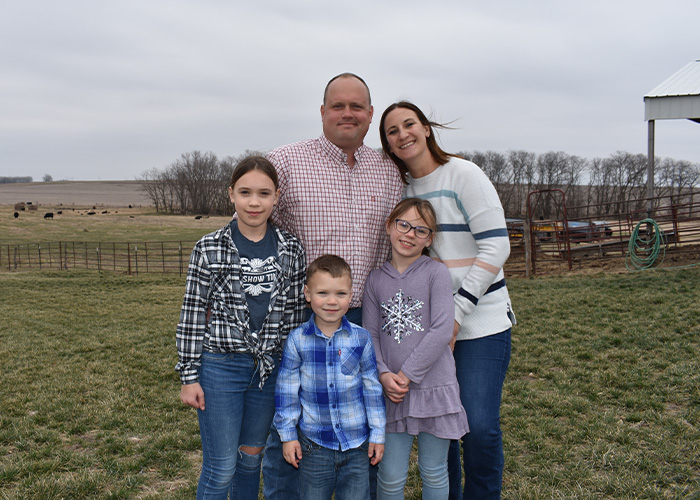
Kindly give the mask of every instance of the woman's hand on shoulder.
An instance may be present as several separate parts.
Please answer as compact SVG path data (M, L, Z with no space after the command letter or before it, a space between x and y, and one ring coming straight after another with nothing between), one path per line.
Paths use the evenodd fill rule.
M182 385L181 388L181 392L180 396L183 403L197 409L205 410L205 402L203 390L198 382L197 383Z
M453 334L449 344L451 351L454 351L455 345L457 340L457 336L460 330L460 325L456 320L454 323L453 330Z

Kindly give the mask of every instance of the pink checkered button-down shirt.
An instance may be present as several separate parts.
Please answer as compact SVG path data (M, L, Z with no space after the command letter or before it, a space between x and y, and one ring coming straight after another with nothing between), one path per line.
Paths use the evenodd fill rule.
M278 171L280 186L280 197L272 216L273 221L299 238L306 250L307 265L322 254L336 254L345 259L353 272L353 296L350 307L360 307L365 281L370 271L384 263L390 255L390 245L384 224L390 212L402 196L403 186L397 167L380 153L363 144L355 153L355 166L349 167L346 154L321 135L319 139L303 141L278 148L267 155Z

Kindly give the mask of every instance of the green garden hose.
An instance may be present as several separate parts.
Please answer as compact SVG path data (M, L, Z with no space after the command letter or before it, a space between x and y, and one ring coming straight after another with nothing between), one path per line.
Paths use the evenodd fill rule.
M626 265L628 270L643 270L652 267L660 257L658 264L662 263L664 259L667 246L664 232L653 219L648 218L639 222L634 229L630 237L626 259ZM651 226L654 230L648 231L644 238L640 234L640 229L643 226Z

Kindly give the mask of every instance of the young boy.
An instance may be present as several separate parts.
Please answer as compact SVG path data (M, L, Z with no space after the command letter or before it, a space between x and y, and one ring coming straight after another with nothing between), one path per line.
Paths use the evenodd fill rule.
M288 336L279 369L275 397L276 411L274 422L282 440L284 459L300 471L300 494L302 499L314 498L330 500L334 491L336 500L369 498L369 463L375 465L382 459L384 449L385 408L371 337L368 331L350 322L344 317L349 308L352 292L351 268L341 257L323 254L309 265L304 293L313 313L309 321L292 331Z

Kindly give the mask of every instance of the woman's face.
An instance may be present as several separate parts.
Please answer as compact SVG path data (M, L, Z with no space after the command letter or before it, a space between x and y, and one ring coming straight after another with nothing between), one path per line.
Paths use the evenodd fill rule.
M391 152L408 165L417 161L420 162L430 156L426 139L430 134L430 128L426 125L421 124L415 112L409 109L403 108L396 108L387 114L384 123L384 130Z

